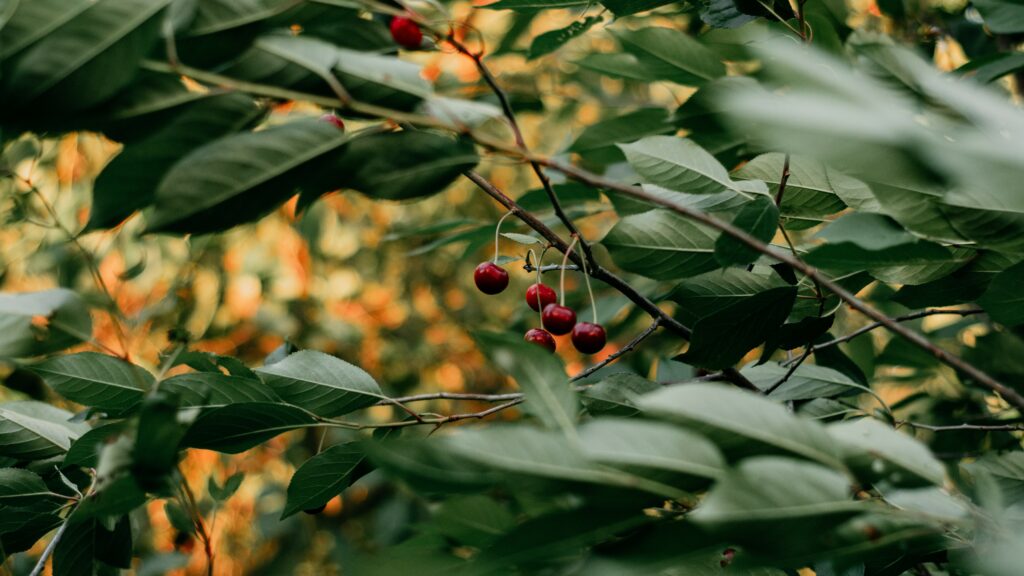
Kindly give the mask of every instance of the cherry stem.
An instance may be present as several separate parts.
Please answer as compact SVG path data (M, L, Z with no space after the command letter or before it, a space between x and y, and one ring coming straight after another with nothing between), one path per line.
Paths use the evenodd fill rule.
M537 295L538 313L541 319L541 323L543 324L543 311L542 300L540 290L542 283L541 267L543 259L546 253L551 246L549 243L541 252L537 262L536 285L537 283Z
M503 222L508 217L514 213L510 211L504 214L499 220L496 226L495 235L495 253L493 261L494 265L498 263L499 253L499 245L500 229Z
M565 272L568 261L569 254L573 252L578 240L578 236L573 235L572 240L564 254L561 270L560 281L560 305L564 307L565 291Z
M583 273L588 293L592 304L593 322L596 326L598 323L598 317L595 298L591 286L589 279L590 274L587 266L587 262L583 255L581 246L580 253Z

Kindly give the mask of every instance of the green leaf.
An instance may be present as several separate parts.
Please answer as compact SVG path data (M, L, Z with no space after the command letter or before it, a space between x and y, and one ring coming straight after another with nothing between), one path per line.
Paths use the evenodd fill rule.
M99 0L86 10L33 44L16 61L3 82L6 105L13 107L30 107L41 113L43 109L78 110L95 105L112 96L132 80L138 64L158 37L161 13L171 0Z
M350 485L357 467L365 457L364 451L355 443L347 443L330 447L305 462L297 469L288 486L286 504L281 516L282 519L303 510L319 508Z
M735 184L731 179L726 169L710 154L690 139L679 138L674 136L649 136L633 143L619 145L633 169L648 182L673 190L693 194L712 194L735 189Z
M501 10L510 10L531 12L548 9L563 8L578 6L585 6L589 2L582 0L499 0L499 1L483 5L482 8Z
M785 382L772 392L770 398L782 402L796 400L806 400L818 398L828 398L860 391L864 391L864 387L842 372L823 366L807 364L801 364ZM754 385L763 390L775 384L789 372L789 368L772 362L746 368L741 371Z
M752 548L771 549L782 541L789 542L808 537L815 537L817 532L831 528L836 524L865 510L865 503L851 500L849 482L840 472L812 463L780 457L757 457L742 461L734 471L721 478L701 505L689 518L698 526Z
M180 405L184 407L213 407L244 402L280 402L280 398L268 385L258 379L226 375L219 372L196 372L175 375L160 382L160 389L178 396Z
M988 454L973 462L964 465L971 474L977 476L983 473L989 473L998 486L1005 505L1012 506L1024 501L1024 452L1010 452L1001 454Z
M842 422L828 426L828 432L837 442L841 448L844 460L859 477L872 482L883 481L899 486L943 485L946 477L944 465L935 458L926 446L906 434L901 433L878 421L870 418L864 418L859 420Z
M79 295L68 289L56 289L20 294L0 293L0 358L20 358L41 355L66 348L92 337L92 323L88 307Z
M955 72L967 78L971 78L980 83L987 84L999 79L1024 67L1024 54L1017 52L1009 52L1007 53L997 53L974 59L959 67Z
M363 370L338 358L316 351L304 350L291 354L281 361L256 370L262 379L286 402L303 408L319 416L336 417L376 404L384 397L376 381Z
M198 147L250 126L266 112L247 96L236 92L216 95L194 102L168 124L137 143L130 144L108 164L97 178L93 188L93 202L86 231L114 227L135 211L151 204L161 181L173 165Z
M245 478L245 472L238 472L228 477L224 482L223 486L218 485L214 477L210 476L208 480L208 492L213 499L218 502L224 502L229 499L237 492Z
M344 175L343 187L356 190L374 199L395 200L407 200L425 197L441 192L464 172L473 168L480 161L472 140L461 138L457 139L431 132L417 131L401 131L381 134L374 134L354 139L330 169Z
M92 468L97 466L102 446L128 428L128 421L122 420L98 426L84 433L75 440L65 455L63 467L78 466Z
M569 152L586 153L604 149L622 143L628 143L653 134L661 134L674 132L674 128L668 121L668 112L662 108L642 108L635 111L608 118L587 126L571 145L568 149Z
M90 520L70 522L64 531L62 538L58 541L53 551L53 576L94 576L95 572L94 564L96 520Z
M528 54L527 61L552 53L574 38L583 35L596 24L604 19L599 16L587 16L582 20L576 21L565 27L543 33L535 37L531 43Z
M434 514L427 528L464 544L478 548L482 548L490 544L496 539L516 526L516 518L507 507L484 495L472 495L452 498L445 500Z
M185 426L179 419L177 398L162 389L147 396L140 411L134 442L131 449L131 471L132 477L139 487L149 492L168 493L173 473L179 461L179 445L185 433Z
M684 324L691 325L701 318L743 301L769 289L787 287L787 283L770 268L757 266L750 271L738 268L728 268L705 273L679 282L667 298L679 305L677 312Z
M103 521L97 520L95 525L96 529L94 538L95 554L95 559L107 565L128 570L132 567L133 551L133 542L131 522L129 515L124 515L117 519L110 529Z
M1018 256L1011 256L994 252L981 252L967 265L940 279L918 285L904 286L894 295L893 300L909 308L920 308L974 302L983 294L995 276L1015 263Z
M978 302L994 320L1008 326L1014 326L1024 323L1024 292L1021 288L1024 283L1024 261L1010 267L996 275L987 289Z
M28 506L41 499L47 499L57 496L47 486L40 476L28 470L13 468L0 468L0 506L21 507Z
M580 426L580 436L583 452L591 460L641 476L657 480L689 490L694 490L707 486L724 472L725 462L715 445L703 437L669 424L631 419L599 418Z
M462 492L479 493L483 490L496 484L501 480L501 475L492 470L471 462L452 453L440 442L417 440L398 440L368 442L363 445L367 455L386 475L402 480L419 490L428 493L443 493Z
M719 267L714 257L714 244L718 235L717 231L668 210L653 210L620 219L605 236L601 242L609 251L615 263L625 270L652 278L664 280L694 276Z
M558 357L535 345L525 342L519 337L498 333L480 332L475 335L483 350L490 360L502 370L512 375L523 392L527 409L549 428L560 431L569 438L574 438L578 407L578 400L568 381L564 367Z
M4 40L0 45L0 60L5 60L52 33L68 22L78 17L94 3L89 0L38 0L31 2L16 2L14 14L2 26Z
M750 202L742 207L732 222L733 226L745 231L764 243L770 243L778 227L779 211L771 197L765 196L757 196ZM752 263L760 257L761 253L733 238L724 234L719 236L715 246L715 258L722 266L739 265L744 265Z
M676 357L680 361L710 369L725 369L739 362L747 352L771 338L785 321L793 307L797 293L797 287L787 286L766 290L701 318L694 324L690 345L686 352ZM743 326L743 330L737 331L736 326Z
M725 75L725 67L715 54L695 39L681 31L669 28L657 27L647 27L634 30L619 28L610 30L625 51L635 56L641 67L654 78L672 81L683 85L698 86L708 81Z
M766 398L720 384L692 383L684 385L668 387L642 397L637 403L643 412L659 418L679 423L711 439L730 460L752 455L771 454L796 455L832 466L841 467L835 442L821 425L812 420L799 417L788 412L784 406Z
M445 447L454 455L500 473L511 484L516 485L516 477L541 479L564 483L578 483L646 491L663 497L686 498L685 492L658 482L647 480L624 472L598 465L587 458L578 446L560 434L523 426L495 426L456 434L446 439Z
M676 0L604 0L600 3L605 6L614 13L616 17L622 17L652 10L665 5L673 4Z
M0 404L0 456L12 457L20 460L39 460L63 454L69 449L73 441L89 429L88 425L70 421L73 415L66 411L37 401L17 401Z
M302 188L310 166L317 160L340 149L349 139L332 124L314 119L305 119L255 132L227 136L195 149L172 167L156 189L154 213L147 218L148 231L159 231L200 233L218 231L259 218L296 193L296 188ZM311 192L325 191L312 188Z
M231 454L241 453L282 433L316 425L318 421L302 409L286 405L254 402L234 404L205 411L195 421L186 433L182 441L182 446L205 449Z
M979 0L972 3L982 15L987 27L994 33L1005 34L1024 32L1024 5L1018 0Z
M175 500L167 500L164 504L164 510L168 520L174 529L185 534L194 535L196 530L195 525L187 512Z
M887 216L868 213L851 213L839 218L818 234L818 238L827 240L826 244L817 247L806 254L805 260L812 265L835 270L850 270L948 260L952 257L949 250L939 245L921 240L906 231Z
M154 381L153 376L146 370L113 356L91 352L84 352L54 357L30 368L60 395L76 403L106 411L121 413L129 411L137 406Z
M659 384L633 374L624 372L611 374L592 386L587 387L581 394L582 401L588 412L595 415L632 416L640 412L635 403L639 397L660 388Z
M715 28L737 28L744 25L755 19L755 16L746 14L739 10L736 0L706 0L701 3L700 17L702 21Z
M847 204L861 211L878 211L882 210L870 189L863 183L810 158L791 155L789 166L790 175L782 199L782 203L779 209L788 229L800 229L820 223L827 217L843 210ZM777 195L782 175L785 155L780 153L771 153L758 156L745 164L733 174L736 177L767 182L772 197Z

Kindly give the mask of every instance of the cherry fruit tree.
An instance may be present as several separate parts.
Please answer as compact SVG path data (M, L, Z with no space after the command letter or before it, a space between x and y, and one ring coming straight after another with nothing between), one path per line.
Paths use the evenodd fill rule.
M201 491L184 480L179 463L192 450L239 455L296 429L324 432L311 457L296 468L277 515L316 514L352 484L372 475L415 495L421 510L407 536L342 568L351 574L631 574L1012 575L1024 561L1024 297L1024 114L1018 109L1024 7L1006 0L930 3L757 0L502 0L486 5L360 0L7 0L0 3L0 159L5 227L45 224L97 288L86 295L73 287L0 293L0 350L7 388L0 409L0 555L11 570L106 575L137 568L149 550L136 518L160 501L183 542L194 540L213 575L220 552L210 529L216 509L233 496L243 478L212 479ZM285 345L256 365L198 349L171 309L154 328L171 332L155 363L94 338L99 319L119 330L131 322L105 285L91 238L158 235L194 247L291 207L300 219L338 191L409 208L456 185L475 190L471 203L492 219L469 229L423 221L437 251L467 241L474 286L495 301L515 302L523 311L491 330L465 325L493 369L515 381L515 391L395 393L355 364L313 348ZM70 133L119 148L95 178L69 192L88 201L88 217L66 218L35 176L56 141ZM427 68L435 55L469 68L471 82ZM582 371L566 370L566 353L592 359ZM441 399L454 411L421 408Z

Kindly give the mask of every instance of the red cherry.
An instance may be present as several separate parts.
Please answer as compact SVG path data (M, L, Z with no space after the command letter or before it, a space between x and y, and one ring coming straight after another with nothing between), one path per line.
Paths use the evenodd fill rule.
M345 130L345 126L343 120L335 114L331 113L326 113L321 116L320 119L321 120L332 124L340 130L343 131Z
M573 328L576 323L576 315L574 311L567 307L552 303L544 307L542 313L542 325L551 333L557 335L563 335L569 333Z
M524 337L525 341L539 345L547 349L549 352L554 353L556 349L556 343L552 335L545 330L538 328L532 328L526 332Z
M420 48L422 42L423 36L422 32L417 24L411 19L404 17L394 17L391 21L390 26L390 30L393 40L402 47L412 50Z
M323 512L326 508L326 504L325 504L318 507L304 510L304 513L311 515L317 515Z
M506 271L492 262L483 262L475 269L474 276L474 280L479 290L486 294L493 295L501 292L509 285L509 276Z
M540 311L549 304L555 303L557 298L556 293L553 289L542 283L535 283L527 289L525 297L527 303L533 310Z
M580 322L573 327L571 339L575 348L579 351L586 354L594 354L602 350L606 343L606 333L603 327L598 324L584 322Z

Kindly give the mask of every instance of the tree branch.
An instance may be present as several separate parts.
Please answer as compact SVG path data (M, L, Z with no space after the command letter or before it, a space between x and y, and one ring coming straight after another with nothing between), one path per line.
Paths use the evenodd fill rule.
M903 322L934 315L954 315L967 316L977 314L983 314L985 311L979 308L973 308L971 309L928 309L914 312L892 318L894 321ZM815 345L816 350L840 344L853 339L863 334L874 330L883 326L882 322L873 322L846 335L821 343Z
M932 425L903 420L897 420L895 424L897 428L904 426L937 432L954 431L1024 431L1024 424L975 425L964 423L956 425Z

